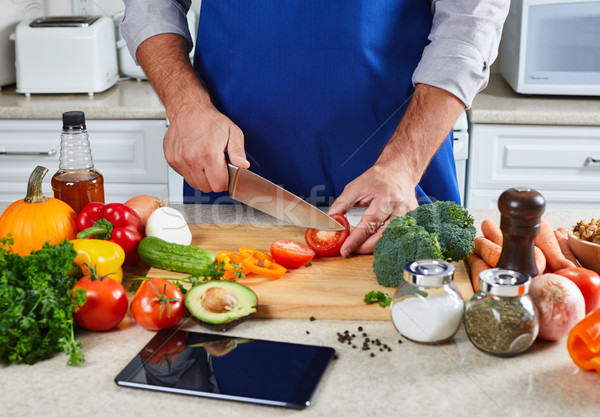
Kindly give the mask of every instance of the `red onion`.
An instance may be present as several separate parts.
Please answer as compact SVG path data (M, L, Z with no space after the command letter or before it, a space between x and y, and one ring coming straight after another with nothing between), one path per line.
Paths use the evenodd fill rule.
M538 311L539 327L540 327L538 337L540 339L551 341L557 341L567 336L571 328L585 316L585 302L582 294L577 285L567 278L556 274L546 273L537 276L533 278L529 291L535 305Z

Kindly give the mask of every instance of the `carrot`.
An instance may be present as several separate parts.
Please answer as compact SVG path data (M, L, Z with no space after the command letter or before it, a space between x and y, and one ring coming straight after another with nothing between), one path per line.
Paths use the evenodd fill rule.
M469 268L469 273L473 290L476 293L479 289L479 274L483 271L491 268L491 266L484 261L480 256L472 252L465 260Z
M481 229L483 236L491 241L496 244L502 246L503 242L503 235L501 230L499 226L493 220L489 219L484 219L481 225Z
M565 227L563 226L555 230L557 230L561 233L566 237L568 237L568 233L569 233L568 229Z
M481 257L486 263L492 267L496 266L501 254L502 247L483 236L476 236L474 241L475 245L474 249L474 253Z
M574 263L567 259L561 250L557 239L551 226L546 220L541 219L540 224L540 231L536 238L535 243L542 251L546 259L548 268L553 272L559 269L570 267L575 267Z
M574 263L577 267L578 263L576 258L572 252L569 247L568 240L568 235L563 233L560 229L555 230L554 233L559 245L561 251L565 257L567 259ZM566 230L566 228L562 228Z
M536 265L538 272L538 274L543 274L547 267L547 261L542 251L539 247L535 246L534 247L534 261Z

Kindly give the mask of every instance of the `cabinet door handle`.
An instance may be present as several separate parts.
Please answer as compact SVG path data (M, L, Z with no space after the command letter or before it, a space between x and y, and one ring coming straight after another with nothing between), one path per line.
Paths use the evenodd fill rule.
M0 151L0 155L4 155L13 156L17 155L22 156L53 156L57 154L57 153L56 149L50 149L52 150L39 152L37 151Z

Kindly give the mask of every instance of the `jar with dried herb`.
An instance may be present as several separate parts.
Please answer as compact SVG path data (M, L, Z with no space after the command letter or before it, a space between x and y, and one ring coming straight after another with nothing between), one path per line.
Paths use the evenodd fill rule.
M479 349L490 354L507 357L519 354L527 350L532 345L536 338L539 330L537 312L528 291L531 280L529 275L514 271L496 268L492 268L482 272L479 277L479 290L468 303L465 310L464 324L467 335L473 344Z

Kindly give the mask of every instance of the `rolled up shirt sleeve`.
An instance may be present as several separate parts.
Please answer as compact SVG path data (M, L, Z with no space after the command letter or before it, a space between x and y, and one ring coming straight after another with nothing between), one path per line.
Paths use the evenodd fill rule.
M163 33L174 33L182 36L188 41L188 53L192 49L193 43L188 26L186 15L191 5L191 0L124 0L125 7L125 11L123 19L120 25L121 30L121 34L135 62L138 63L136 55L139 45L145 40L153 36Z
M432 3L433 23L429 38L430 42L424 50L422 57L413 75L413 84L421 83L435 86L451 93L459 98L469 109L476 94L486 87L489 79L490 66L496 60L503 26L510 4L510 0L434 0Z

